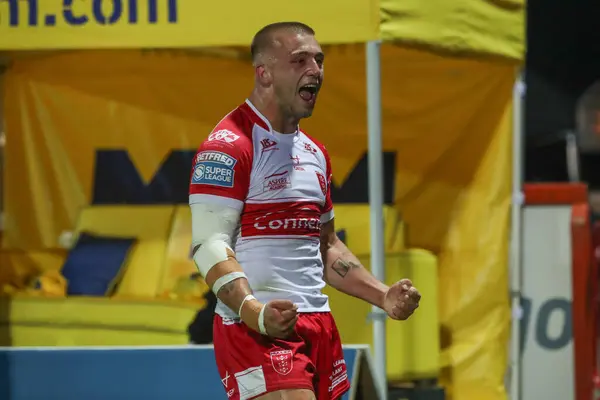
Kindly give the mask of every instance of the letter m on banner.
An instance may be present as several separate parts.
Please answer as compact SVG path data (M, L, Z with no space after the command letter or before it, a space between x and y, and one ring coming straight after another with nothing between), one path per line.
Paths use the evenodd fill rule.
M96 154L93 189L92 204L187 204L188 200L190 175L193 161L196 151L192 149L172 150L165 159L157 162L157 169L155 174L149 182L145 182L129 155L128 151L123 149L116 150L98 149ZM332 199L335 204L368 204L368 161L366 155L362 156L343 184L332 186ZM394 198L394 191L396 156L394 152L385 152L383 156L384 172L384 204L393 204Z
M195 154L195 150L174 150L161 162L155 174L149 182L144 182L139 172L130 158L129 153L125 150L97 150L94 177L92 204L184 204L188 202L188 191L192 162Z

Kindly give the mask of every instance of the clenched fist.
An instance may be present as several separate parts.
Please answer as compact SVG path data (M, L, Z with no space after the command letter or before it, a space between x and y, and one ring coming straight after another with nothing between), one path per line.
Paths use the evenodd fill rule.
M295 325L298 319L297 306L292 301L286 300L274 300L266 303L264 313L264 322L267 333L269 336L282 339L289 337L294 331Z
M386 294L384 302L384 309L391 318L397 320L405 320L409 318L418 307L421 296L418 290L412 286L412 282L408 279L403 279L390 287Z

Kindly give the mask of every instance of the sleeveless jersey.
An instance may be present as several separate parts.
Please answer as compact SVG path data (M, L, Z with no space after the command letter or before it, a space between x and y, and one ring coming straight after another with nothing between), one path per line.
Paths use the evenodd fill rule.
M327 296L321 292L325 285L323 278L323 263L320 250L320 236L321 224L330 221L334 216L330 193L331 179L331 165L326 149L299 129L294 134L283 134L273 131L269 121L248 100L222 119L201 146L194 159L191 176L189 203L216 203L237 209L242 213L234 245L237 259L247 276L255 297L264 303L274 299L288 299L298 305L299 312L317 312L330 311ZM225 318L236 318L238 314L219 301L215 312Z

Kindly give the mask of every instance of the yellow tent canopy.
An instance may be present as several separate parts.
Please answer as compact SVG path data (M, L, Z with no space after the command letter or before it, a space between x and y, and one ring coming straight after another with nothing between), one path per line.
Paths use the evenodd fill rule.
M92 1L88 0L74 2L25 0L0 2L0 50L80 49L121 48L184 48L222 46L245 46L255 31L270 22L285 20L300 20L316 28L322 44L360 43L380 38L387 42L393 41L421 44L455 53L488 54L521 61L524 53L524 0L475 1L457 0L451 1L437 0L425 2L417 0L357 0L349 2L344 0L307 0L297 7L290 7L288 3L269 0L258 4L244 1L230 2L202 2L187 0Z
M285 2L269 0L260 3L245 1L214 1L208 2L191 0L81 1L50 1L9 1L0 3L0 50L80 49L159 48L190 48L220 46L246 46L255 32L268 23L285 20L303 21L318 30L320 42L327 44L358 43L378 38L379 16L378 2L374 0L355 0L350 2L343 0L305 0L297 7Z
M523 60L525 45L525 20L525 0L453 0L449 1L441 0L422 1L418 0L380 0L381 18L380 35L385 42L400 42L404 44L414 44L451 55L465 55L469 56L484 55L518 61Z

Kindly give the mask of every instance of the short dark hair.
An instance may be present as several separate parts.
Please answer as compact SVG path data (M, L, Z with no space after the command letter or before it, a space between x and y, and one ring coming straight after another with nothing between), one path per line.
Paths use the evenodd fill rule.
M279 22L270 24L265 26L258 31L253 38L250 50L251 52L252 60L255 61L258 55L271 45L272 41L272 35L279 30L286 30L298 33L302 33L310 35L315 35L314 29L307 25L300 22L290 21L288 22Z

